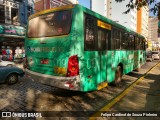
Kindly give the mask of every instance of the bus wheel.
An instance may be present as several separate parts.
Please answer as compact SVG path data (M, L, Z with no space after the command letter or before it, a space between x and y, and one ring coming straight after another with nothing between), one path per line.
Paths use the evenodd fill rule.
M115 86L119 86L122 80L122 70L121 66L118 66L115 73L115 79L113 83Z

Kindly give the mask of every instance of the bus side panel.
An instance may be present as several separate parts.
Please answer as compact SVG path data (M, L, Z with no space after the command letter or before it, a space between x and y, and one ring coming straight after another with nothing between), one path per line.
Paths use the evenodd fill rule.
M146 58L142 56L144 56L142 51L140 50L136 50L134 53L134 61L136 61L134 64L134 69L142 67L140 66L145 63L145 62L144 58Z
M145 63L145 58L146 60L145 56L145 52L142 51L144 50L138 50L139 58L139 64L142 65Z
M80 90L83 91L89 91L96 90L97 83L96 85L95 81L96 83L96 76L92 73L96 73L97 71L97 69L95 69L95 62L96 64L95 56L97 55L97 51L96 53L94 52L91 53L91 52L84 51L84 24L78 24L80 23L84 23L84 15L83 11L85 11L80 7L78 6L74 8L73 13L73 21L75 21L72 25L72 31L71 35L72 37L71 47L72 45L71 53L69 53L73 55L77 54L79 59L79 65L80 83Z
M113 53L113 51L108 51L107 54L107 69L106 67L107 71L107 80L109 83L113 81L114 80L115 72L113 66L114 68L114 65L115 61L114 63L115 60L113 56L114 51Z
M101 83L107 81L107 67L108 55L108 51L101 51L101 52L100 56L101 54L100 59L100 72L101 70L100 75L101 79L100 77L101 80L100 81Z
M121 65L123 68L123 74L126 74L132 71L134 68L133 68L135 60L134 62L134 52L132 51L122 51L114 50L116 51L112 51L109 53L111 57L110 56L111 60L111 69L110 71L108 67L107 69L108 69L107 73L108 71L107 76L108 74L108 81L111 82L115 79L115 74L117 66L121 64ZM108 64L109 66L109 62L108 60ZM126 57L127 56L129 57Z
M134 51L134 69L138 68L139 67L139 63L140 59L139 53L136 49L136 51Z
M126 72L126 74L134 70L134 65L136 62L134 58L135 57L134 50L129 50L127 51L126 52L126 56L127 62L126 60L127 68L125 74Z
M98 57L98 52L95 52L85 51L84 56L84 69L83 74L84 72L83 87L84 91L89 91L98 89L97 88L97 81L100 81L100 70L99 61L97 55Z
M141 55L142 60L142 64L145 64L146 60L146 55L145 51L141 50L142 54Z

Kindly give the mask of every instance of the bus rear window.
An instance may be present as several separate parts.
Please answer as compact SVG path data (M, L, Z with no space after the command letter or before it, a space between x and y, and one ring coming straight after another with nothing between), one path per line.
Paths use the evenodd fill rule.
M71 24L71 10L67 10L65 11L58 11L43 15L36 17L30 20L28 26L28 34L27 32L28 37L33 37L31 38L40 37L47 37L52 36L65 35L69 33L70 32Z

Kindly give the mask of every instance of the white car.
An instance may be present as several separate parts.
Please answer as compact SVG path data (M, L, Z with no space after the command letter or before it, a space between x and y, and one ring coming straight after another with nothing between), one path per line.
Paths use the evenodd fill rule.
M10 61L6 61L0 60L0 66L11 66L9 67L15 66L15 63Z
M157 51L152 51L152 56L154 60L157 59L159 60L160 58L159 52Z
M146 61L148 61L152 62L154 59L152 55L152 51L147 51L146 54Z

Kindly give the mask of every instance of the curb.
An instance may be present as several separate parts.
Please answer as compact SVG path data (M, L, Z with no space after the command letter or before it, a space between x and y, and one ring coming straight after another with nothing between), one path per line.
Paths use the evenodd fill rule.
M107 104L90 117L89 116L89 120L95 120L96 118L96 117L100 116L102 112L106 112L107 111L114 105L124 97L134 86L145 78L148 74L148 73L158 66L160 65L160 62L158 63L147 71L143 76L139 78L129 86L116 97L112 99L110 103Z

